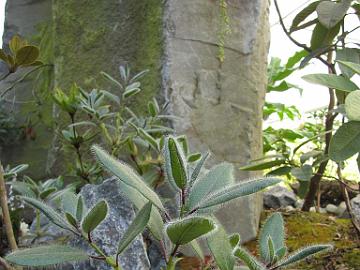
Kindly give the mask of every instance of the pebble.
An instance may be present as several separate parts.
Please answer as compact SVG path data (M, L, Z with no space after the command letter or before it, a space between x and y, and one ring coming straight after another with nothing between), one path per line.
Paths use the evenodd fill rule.
M333 214L337 214L338 208L337 206L332 204L328 204L325 209L326 209L327 212Z
M343 216L344 213L347 209L346 204L344 201L340 203L337 209L337 213L336 213L339 217Z

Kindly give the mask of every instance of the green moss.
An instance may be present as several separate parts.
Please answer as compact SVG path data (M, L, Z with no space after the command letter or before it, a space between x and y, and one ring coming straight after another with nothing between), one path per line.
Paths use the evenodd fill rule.
M301 263L293 269L312 270L320 270L324 269L324 265L330 264L343 265L345 269L349 270L356 269L360 269L360 250L350 219L339 219L331 217L327 215L315 213L295 212L283 213L285 223L287 236L285 241L290 252L312 244L326 243L330 243L334 245L334 249L330 253L326 253L315 257L303 263ZM246 244L247 248L255 253L257 245L257 241L253 241ZM271 212L265 212L262 216L263 222L270 213ZM333 259L330 262L329 258Z
M55 0L54 5L54 16L56 71L56 84L66 90L74 81L82 86L87 86L86 81L96 81L95 87L109 88L109 84L100 78L99 72L104 71L119 79L118 66L124 63L129 63L136 72L146 69L150 70L143 82L143 91L132 105L134 109L143 108L146 101L157 94L161 84L160 70L161 66L162 8L163 2L159 0L150 0L146 1L140 0L125 1L111 0L107 1L71 0L65 1ZM117 88L114 93L119 94Z

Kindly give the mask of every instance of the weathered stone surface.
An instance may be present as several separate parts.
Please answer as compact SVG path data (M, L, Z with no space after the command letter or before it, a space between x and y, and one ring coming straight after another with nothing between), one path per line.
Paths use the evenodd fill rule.
M283 208L289 206L295 206L297 199L295 193L288 189L284 187L280 186L277 186L272 188L265 192L264 193L264 206L269 209L276 209Z
M16 34L21 36L29 40L34 38L38 31L39 24L45 24L51 22L51 1L43 0L12 0L6 2L6 17L4 26L3 45L8 44L8 41ZM24 139L10 146L0 147L0 155L1 161L5 164L16 165L20 163L26 163L30 165L30 169L26 173L35 177L44 177L47 159L47 153L51 140L51 129L42 123L32 127L34 131L33 139ZM34 90L32 76L18 84L10 94L6 96L6 99L12 101L14 96L19 103L12 104L12 102L6 103L9 111L14 114L19 123L26 123L31 120L40 121L34 113L35 105L32 90ZM31 68L19 70L16 74L12 74L4 81L0 82L0 92L7 88L29 71ZM38 110L40 118L49 124L48 118L51 113L51 109L45 103ZM0 72L7 72L5 65L1 63L0 68ZM50 68L43 68L51 72Z
M332 204L328 204L325 209L326 209L327 212L333 214L337 214L338 207Z
M261 156L261 133L262 111L266 85L266 63L269 37L268 33L269 29L267 20L268 8L268 1L227 1L232 33L226 37L225 48L225 62L220 62L218 58L219 42L218 34L221 23L218 1L192 0L168 0L164 11L166 43L163 74L165 88L171 107L171 113L181 118L181 121L175 121L173 125L177 133L187 135L193 148L202 151L210 150L213 154L212 158L208 166L224 161L231 162L238 168L250 160ZM218 216L229 232L240 232L244 241L255 238L259 221L259 215L262 205L262 199L260 195L255 195L228 205L226 211L219 212ZM253 177L254 174L237 170L236 177L239 181Z
M130 202L121 194L115 178L111 178L98 185L87 185L83 187L80 193L82 194L86 205L89 209L102 199L107 201L109 208L108 214L106 218L92 233L92 237L94 241L108 256L116 253L119 240L130 224L134 217L134 212ZM120 257L120 264L124 270L145 270L150 268L144 243L140 235ZM85 250L90 254L95 256L97 255L89 245L81 239L75 238L67 232L51 224L45 231L54 237L47 236L38 240L37 244L45 244L56 239L66 242L73 246L79 247ZM106 270L111 268L101 261L95 260L90 260L83 263L75 263L67 266L61 269L76 270ZM43 218L42 225L45 225L47 221ZM31 230L34 230L33 225Z
M351 203L352 209L355 215L360 222L360 195L357 195L356 197L351 200Z

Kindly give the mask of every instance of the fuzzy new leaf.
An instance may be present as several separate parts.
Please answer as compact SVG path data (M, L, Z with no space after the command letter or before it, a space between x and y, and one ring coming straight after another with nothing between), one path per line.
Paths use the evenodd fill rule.
M54 210L54 209L42 202L33 198L25 197L21 197L23 201L33 207L33 208L37 209L43 213L51 222L63 229L68 230L75 233L72 228L59 213Z
M144 182L138 174L128 165L117 160L111 156L98 146L92 146L92 150L100 163L109 171L115 175L121 181L127 185L135 189L147 199L153 203L160 211L165 211L164 207L158 195L148 186Z
M169 238L175 245L183 245L188 243L210 232L216 228L216 226L212 219L198 216L188 218L179 220L171 223L167 226L166 231Z
M68 246L58 245L49 245L45 246L42 246L30 248L29 249L17 250L11 253L4 258L10 262L18 265L34 267L42 266L46 266L63 263L77 261L84 261L89 258L87 254L83 251L79 249Z
M281 268L298 262L314 255L320 252L323 252L332 248L332 246L330 245L313 245L299 250L291 254L285 258L276 265L276 268Z
M170 137L165 140L164 154L165 164L164 170L168 181L176 188L183 189L187 186L187 182L186 161L182 150L177 141L172 137Z
M226 188L209 196L199 203L197 207L198 209L202 209L209 208L214 206L223 204L237 198L249 195L255 193L264 189L270 186L277 184L281 182L281 180L274 178L268 178L258 179L245 182L242 182L232 186Z
M254 257L245 250L241 248L238 248L234 253L234 255L246 264L250 270L266 270L266 267Z

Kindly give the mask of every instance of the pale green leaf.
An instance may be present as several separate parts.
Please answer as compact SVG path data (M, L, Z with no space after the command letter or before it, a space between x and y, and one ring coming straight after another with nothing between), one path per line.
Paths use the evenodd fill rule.
M80 261L84 261L89 258L87 254L83 251L79 249L68 246L56 245L46 245L42 246L25 249L16 250L5 257L5 259L11 263L18 265L34 267L42 266L46 266L65 263L68 262Z
M121 254L131 243L139 234L143 232L149 221L151 212L152 206L151 202L149 202L138 212L135 218L130 225L122 237L119 242L117 253L117 254Z
M234 253L234 255L238 258L248 266L250 270L267 270L266 266L265 266L248 252L245 249L241 248L237 248L237 249Z
M335 160L333 161L339 162L343 161L351 157L360 151L360 122L356 121L350 121L350 122L343 124L337 131L334 135L330 143L329 151L329 155L330 159Z
M95 229L105 218L107 214L108 210L108 206L106 202L107 201L102 200L97 203L87 214L84 218L81 225L83 230L85 233L89 233Z
M345 100L345 108L346 114L349 120L354 121L360 121L360 90L356 90L348 94Z
M321 85L329 88L333 88L339 90L349 92L359 89L357 85L347 78L345 77L332 74L310 74L302 77L304 80L310 83Z
M317 5L316 12L317 10L318 18L319 20L322 25L329 29L333 27L339 23L344 17L347 11L350 7L352 0L343 0L338 3L333 2L329 1L324 1Z
M111 156L98 146L92 146L92 150L100 163L110 172L114 174L119 180L123 182L127 185L135 189L147 199L153 203L159 210L164 212L165 210L159 197L150 187L146 185L139 175L128 165L115 159L115 158Z
M190 217L185 219L181 219L170 223L166 228L166 232L170 240L176 245L183 245L188 243L210 232L216 228L216 226L212 219L198 216L193 216L195 217Z

